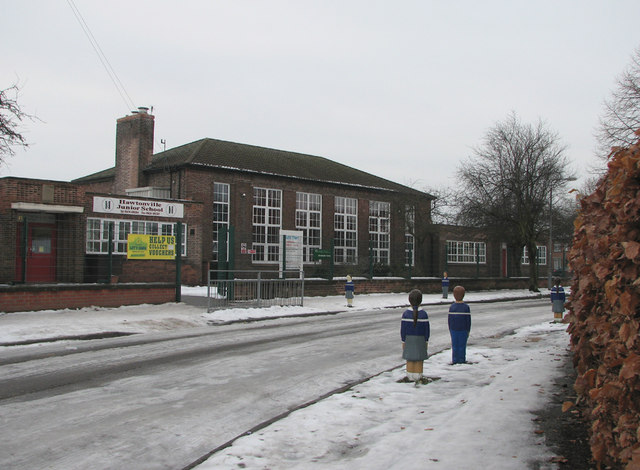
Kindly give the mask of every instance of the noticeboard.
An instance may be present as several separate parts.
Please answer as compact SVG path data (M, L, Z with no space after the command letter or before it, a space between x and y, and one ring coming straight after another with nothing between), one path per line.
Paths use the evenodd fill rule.
M281 230L280 233L283 245L284 255L281 252L280 259L280 270L294 270L303 271L303 231L295 231ZM283 258L286 258L286 266L283 266Z

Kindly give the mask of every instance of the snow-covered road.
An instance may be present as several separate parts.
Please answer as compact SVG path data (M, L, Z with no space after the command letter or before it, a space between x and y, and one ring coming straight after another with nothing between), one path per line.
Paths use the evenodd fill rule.
M259 424L335 390L400 365L399 318L401 310L390 310L356 310L329 316L281 319L267 322L200 328L78 343L70 342L34 347L11 348L10 354L3 354L0 379L11 397L0 401L0 415L4 429L11 429L0 443L0 468L40 468L60 469L101 468L181 468L215 448ZM473 305L474 322L471 343L550 319L548 301L529 300ZM446 306L426 306L431 318L433 334L429 349L433 353L449 346L446 322ZM38 359L25 360L31 350Z

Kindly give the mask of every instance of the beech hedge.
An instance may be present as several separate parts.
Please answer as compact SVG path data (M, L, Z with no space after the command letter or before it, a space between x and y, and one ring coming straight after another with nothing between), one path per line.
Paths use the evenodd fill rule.
M569 326L574 365L578 374L575 385L579 400L584 402L589 417L591 453L599 468L606 466L631 470L640 469L640 256L640 143L625 149L619 149L613 152L608 164L608 172L600 181L594 193L581 199L581 206L575 225L573 245L569 255L569 265L574 274L572 282L572 293L565 319Z

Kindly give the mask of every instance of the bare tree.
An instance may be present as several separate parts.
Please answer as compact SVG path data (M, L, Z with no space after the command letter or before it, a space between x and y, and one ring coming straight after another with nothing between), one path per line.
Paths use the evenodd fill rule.
M565 149L556 133L541 120L535 125L521 123L515 113L511 113L504 122L499 122L487 132L483 145L473 148L473 155L463 162L457 173L460 179L458 198L461 223L483 227L490 233L498 234L508 244L511 257L510 264L516 267L516 273L520 272L520 259L525 245L530 259L529 289L538 292L537 244L546 228L549 215L548 208L551 192L560 189L570 177L567 173L567 161L564 155Z
M604 103L604 111L599 120L599 126L596 131L597 147L598 154L602 159L607 160L613 147L627 147L636 142L638 138L634 133L640 129L640 48L637 48L631 58L631 62L627 68L616 80L616 87L609 98Z
M15 155L15 151L12 147L16 145L24 147L28 147L28 143L20 131L19 126L24 119L29 119L33 121L34 117L22 111L17 101L19 90L18 84L15 84L10 87L0 91L0 164L4 163L7 156L11 156Z
M438 187L427 187L423 191L436 197L431 204L431 217L434 224L446 224L451 225L455 224L457 217L457 210L455 192L452 188L442 186Z

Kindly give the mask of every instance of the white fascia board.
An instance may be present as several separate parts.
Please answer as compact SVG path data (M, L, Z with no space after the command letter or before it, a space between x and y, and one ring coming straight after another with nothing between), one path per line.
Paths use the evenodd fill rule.
M80 206L60 205L48 204L44 204L21 202L16 202L11 204L11 209L30 212L37 212L60 213L83 213L85 208Z

